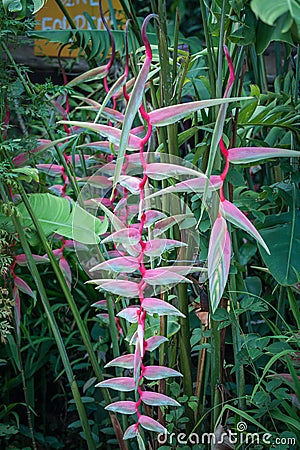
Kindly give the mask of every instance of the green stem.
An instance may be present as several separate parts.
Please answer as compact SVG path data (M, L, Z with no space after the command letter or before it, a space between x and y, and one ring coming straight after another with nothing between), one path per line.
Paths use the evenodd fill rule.
M294 101L296 106L298 101L299 84L299 80L300 74L299 75L300 67L300 61L299 63L300 55L300 44L298 44L297 47L296 67L295 80L295 84Z
M123 10L127 19L131 19L132 23L131 24L132 29L138 42L140 46L144 44L143 43L140 32L140 28L135 11L131 4L131 1L129 5L127 0L120 0L120 3Z
M210 379L211 387L211 401L213 412L211 419L211 428L214 429L218 424L216 419L219 417L221 405L220 407L221 400L220 391L218 387L221 381L220 377L221 375L220 352L220 332L218 329L219 322L211 319L211 364L210 369L211 381Z
M28 426L29 427L32 444L33 450L37 450L36 440L35 439L33 425L33 416L32 412L30 408L31 405L29 399L27 386L21 354L20 343L17 336L16 341L16 343L21 374L23 390L25 403L26 407Z
M219 46L218 47L218 67L217 82L216 93L217 97L221 97L222 95L222 80L223 58L223 54L224 36L225 20L226 16L225 12L226 6L226 0L223 0L222 6L222 10L220 24Z
M236 298L236 283L235 276L231 274L230 279L231 300L232 314L232 330L233 350L235 358L235 364L237 365L236 376L236 385L239 409L245 410L246 406L245 397L245 382L244 367L237 358L237 355L241 352L242 345L239 322L239 316L236 312L238 309L238 304Z
M173 54L173 72L172 70L173 88L174 86L175 80L177 76L177 65L178 51L179 33L180 17L178 8L176 8L175 26L174 35Z
M208 63L208 73L210 86L212 90L212 97L213 99L216 95L215 88L216 83L215 82L215 76L216 70L213 52L214 52L213 46L212 43L211 34L208 28L208 24L206 8L204 1L205 0L200 0L200 7L202 19L202 21L204 33L207 49Z
M235 363L238 367L236 373L236 380L238 400L238 405L241 410L245 410L246 406L245 393L245 377L244 368L243 364L240 364L237 358L238 353L241 352L242 344L239 321L240 316L234 312L239 308L236 296L238 279L238 274L236 275L230 275L230 292L231 305L233 312L232 329L233 349L235 357ZM230 228L231 237L233 244L233 248L235 259L239 264L239 252L237 238L236 233L232 233Z
M33 258L22 227L17 216L13 216L12 218L28 263L29 269L35 283L51 329L58 348L67 377L68 381L70 384L73 396L79 416L82 427L84 431L88 446L90 450L96 449L96 446L93 440L88 419L86 413L72 369L57 323L54 316L43 284L35 262Z
M289 302L290 308L292 312L297 325L298 330L300 330L300 320L299 305L298 305L291 287L287 287L288 298Z
M180 360L180 367L183 377L183 388L184 394L190 397L193 395L192 377L191 368L191 358L190 335L189 313L188 308L188 304L187 285L183 284L179 284L178 287L179 309L185 316L183 319L181 316L179 320L180 324L179 338ZM187 433L191 432L194 424L194 414L193 412L186 402L185 407L185 412L186 416L190 419L187 425Z

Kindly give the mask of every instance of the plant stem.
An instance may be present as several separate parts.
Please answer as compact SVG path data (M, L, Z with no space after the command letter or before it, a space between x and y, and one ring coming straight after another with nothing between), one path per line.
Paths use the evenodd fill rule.
M217 79L216 96L221 98L222 94L222 80L223 58L223 54L224 36L224 32L226 13L225 15L226 4L226 0L223 0L222 6L222 10L220 24L219 40L218 53L218 65L217 63L218 70Z
M299 63L300 55L300 44L298 44L297 47L296 65L295 82L295 86L294 99L295 105L297 105L299 93L299 81L300 73L299 75L300 67L300 61Z
M297 325L298 330L300 330L300 318L299 307L296 300L293 292L291 288L292 287L287 287L288 298L290 307L291 310Z
M220 405L221 401L220 390L217 388L220 383L221 366L220 361L220 333L218 329L219 322L211 319L210 324L211 322L211 368L210 372L211 378L210 382L211 384L211 404L213 408L213 413L211 419L211 429L214 429L217 425L217 419L220 413Z
M66 350L65 346L52 310L43 284L35 262L33 258L22 227L18 217L14 216L12 218L15 226L23 249L26 256L30 272L36 285L43 306L51 329L59 351L62 361L72 392L82 427L84 431L89 450L95 450L96 446L93 440L89 424L86 413L72 369Z
M212 92L212 98L216 97L215 86L216 86L215 79L216 68L215 66L214 55L213 53L214 51L211 38L211 34L209 31L207 23L208 23L207 18L206 6L205 5L204 0L200 0L200 9L201 11L202 21L204 33L207 49L208 63L208 70L209 82Z

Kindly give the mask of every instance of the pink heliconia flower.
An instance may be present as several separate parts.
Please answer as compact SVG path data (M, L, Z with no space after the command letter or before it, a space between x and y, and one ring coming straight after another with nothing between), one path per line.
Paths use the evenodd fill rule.
M226 220L220 214L213 225L213 226L209 243L208 260L208 274L212 309L212 313L216 310L224 291L228 276L230 264L231 248L230 238L227 227Z

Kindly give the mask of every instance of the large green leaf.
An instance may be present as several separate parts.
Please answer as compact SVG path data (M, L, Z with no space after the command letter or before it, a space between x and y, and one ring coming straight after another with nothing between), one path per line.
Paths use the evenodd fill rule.
M265 221L264 227L259 230L261 235L272 253L269 256L260 246L260 251L264 262L277 282L282 285L287 286L293 285L298 282L297 274L300 274L300 213L296 213L293 217L292 213L284 213L284 214L268 216Z
M94 244L99 242L99 235L104 233L107 228L107 220L101 221L74 203L71 204L66 198L57 197L47 193L45 194L32 194L28 197L30 205L44 232L47 237L53 233L57 233L69 238L85 244ZM24 203L20 203L17 207L22 217L22 222L24 227L29 229L29 239L31 243L36 242L36 234L34 225Z
M274 25L278 19L284 15L286 15L285 21L286 24L282 31L287 31L292 25L291 21L295 20L298 26L300 25L300 5L299 0L263 0L265 1L257 0L251 0L251 7L255 13L261 20L269 25Z

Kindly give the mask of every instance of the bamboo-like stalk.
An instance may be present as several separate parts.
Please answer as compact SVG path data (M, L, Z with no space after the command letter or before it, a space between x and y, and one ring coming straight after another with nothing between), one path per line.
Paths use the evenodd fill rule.
M220 21L219 41L218 52L218 62L217 69L218 67L217 78L216 95L217 97L221 97L222 93L222 83L223 55L224 35L225 23L226 13L225 15L226 4L226 0L223 0L222 5L222 9Z
M219 417L221 400L220 391L217 386L220 384L221 363L220 358L220 333L218 329L219 322L211 319L210 323L211 333L211 361L210 372L211 380L210 378L211 392L211 403L213 410L211 418L211 427L212 431L218 424L216 419Z
M200 0L200 8L202 19L203 29L207 48L208 64L208 74L210 85L212 92L212 98L216 96L215 85L216 87L215 79L215 75L217 72L217 68L215 62L214 50L212 43L211 34L209 31L207 23L207 13L205 4L204 0Z

